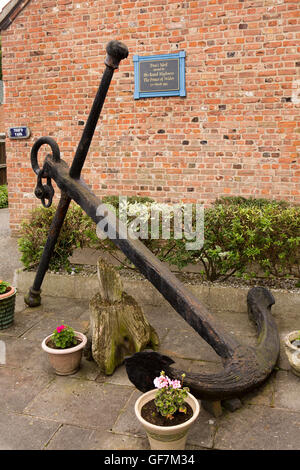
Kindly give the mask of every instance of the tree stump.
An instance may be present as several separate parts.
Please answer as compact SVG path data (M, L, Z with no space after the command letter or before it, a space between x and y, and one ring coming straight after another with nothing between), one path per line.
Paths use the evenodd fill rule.
M107 375L111 375L118 365L122 364L126 356L142 350L146 348L157 349L159 342L158 336L153 328L146 319L142 310L133 297L129 296L123 289L123 285L119 273L117 273L114 267L106 263L100 258L97 263L97 268L99 283L99 292L90 300L90 329L92 340L92 357L99 366L101 371Z

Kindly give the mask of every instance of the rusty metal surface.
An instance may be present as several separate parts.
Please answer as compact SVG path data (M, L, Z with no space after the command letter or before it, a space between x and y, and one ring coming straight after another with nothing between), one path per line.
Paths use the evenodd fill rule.
M259 339L257 348L243 346L231 335L229 335L202 303L150 252L140 240L132 239L128 236L126 227L117 220L116 238L111 239L116 245L158 290L173 307L216 352L223 359L224 369L223 373L210 375L196 374L187 374L186 381L196 396L208 399L230 398L246 392L264 381L271 372L276 362L279 351L278 333L270 311L273 300L269 291L260 289L249 293L248 304L252 317L257 324ZM51 204L53 195L51 182L53 178L61 192L61 198L52 223L44 250L33 285L25 299L28 306L36 306L41 302L40 293L45 274L71 200L75 200L96 224L104 217L97 215L97 210L102 203L92 192L88 186L80 177L81 172L114 71L118 66L120 61L128 55L127 47L113 40L107 47L106 67L89 116L70 169L61 158L58 146L52 138L42 137L33 146L31 154L32 167L38 178L35 194L47 208ZM48 145L53 153L47 155L42 170L38 164L38 151L44 145ZM107 230L115 227L115 216L106 211ZM179 372L170 367L170 374L176 374ZM46 184L41 183L43 178L48 180ZM139 356L134 355L132 362Z

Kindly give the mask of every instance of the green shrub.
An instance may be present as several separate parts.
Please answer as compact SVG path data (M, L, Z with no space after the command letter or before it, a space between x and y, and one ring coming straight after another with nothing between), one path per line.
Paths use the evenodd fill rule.
M247 198L240 196L224 196L219 198L215 201L214 205L236 205L240 206L253 207L253 206L258 207L271 206L269 205L279 206L283 208L289 207L291 205L287 201L281 200L273 200L262 198L252 198L254 197Z
M284 276L294 275L300 277L300 207L291 207L273 202L262 202L254 203L236 204L217 204L205 210L204 231L204 243L202 248L198 250L185 250L186 239L176 240L172 239L165 241L157 254L162 261L167 261L181 268L189 263L202 263L204 276L210 280L225 279L233 275L254 275L249 271L251 263L256 263L262 268L265 275Z
M257 258L258 263L267 275L271 274L278 277L294 275L300 278L300 207L288 207L282 210L266 206L261 217L258 222L258 226L256 232L255 244L259 250Z
M2 185L1 187L0 185L0 209L3 208L7 208L8 206L8 196L7 187L6 185Z
M295 275L300 277L300 258L299 254L300 232L300 207L291 206L285 201L237 197L224 197L215 201L212 207L205 209L204 230L204 243L202 248L198 250L186 250L185 246L188 240L184 238L178 240L174 238L174 231L171 230L171 237L167 240L163 239L153 240L150 236L150 223L149 225L149 238L141 240L161 261L165 261L182 268L190 263L202 263L204 277L212 281L219 279L225 279L233 275L244 276L248 277L254 275L250 270L252 262L259 265L266 276L272 275L277 276ZM116 208L118 215L118 197L114 196L105 200ZM128 198L128 203L133 205L138 202L148 203L153 200L132 199ZM170 225L173 226L172 216ZM195 216L193 228L195 230ZM133 219L128 217L129 222Z
M62 268L68 269L70 263L68 259L72 254L74 249L78 247L82 247L89 242L89 235L92 230L91 227L93 223L84 213L80 207L72 204L68 211L52 256L50 262L49 268L52 270L58 270ZM21 261L26 268L35 268L39 263L47 238L49 230L56 208L53 204L51 207L47 209L40 207L33 210L28 221L22 223L20 237L18 241L19 249L22 252Z
M212 281L225 279L233 275L242 276L252 276L251 265L253 263L261 267L266 276L300 276L300 206L290 206L284 201L269 201L264 199L222 198L205 210L204 227L204 244L199 250L186 250L187 239L175 239L171 215L171 235L169 239L150 239L150 223L148 239L140 239L160 260L168 262L181 268L190 263L203 265L202 273L205 278ZM77 206L71 206L68 212L51 260L50 269L55 270L69 267L68 258L76 247L91 246L113 252L116 248L110 239L101 240L97 237L95 223ZM23 224L21 237L19 244L22 256L21 260L26 268L35 268L39 262L54 213L55 207L48 209L40 208L34 210L29 221ZM151 199L135 197L126 199L130 206L138 210L138 203L143 203L150 209ZM119 199L116 195L103 198L103 202L111 204L119 214ZM128 216L128 222L134 220L135 216Z
M97 237L95 224L83 211L80 207L72 203L68 211L52 256L51 255L49 269L55 271L62 269L69 270L70 263L68 259L72 254L75 248L86 246L91 246L97 249L101 249L112 252L117 248L109 239L101 240ZM31 213L28 221L24 221L21 225L20 237L18 241L19 249L22 254L21 261L26 269L35 269L38 265L45 245L52 220L57 207L53 205L49 208L37 207ZM103 202L112 205L118 211L118 206L119 198L116 196L103 197ZM153 200L148 198L130 197L127 201L131 203L140 202L148 202Z

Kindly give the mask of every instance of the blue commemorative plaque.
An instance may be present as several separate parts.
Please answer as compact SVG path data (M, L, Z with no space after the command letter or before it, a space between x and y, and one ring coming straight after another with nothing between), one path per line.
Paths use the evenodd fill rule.
M136 99L148 97L165 96L186 96L185 83L185 51L181 51L178 53L162 55L142 56L135 55L133 58L134 64L135 85L134 98Z
M8 133L8 137L11 139L25 139L30 137L30 130L28 127L24 126L20 126L18 127L13 127L9 128Z

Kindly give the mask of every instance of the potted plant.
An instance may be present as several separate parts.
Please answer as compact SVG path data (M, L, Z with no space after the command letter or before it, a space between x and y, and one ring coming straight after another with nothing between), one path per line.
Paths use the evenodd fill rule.
M16 288L12 286L7 282L0 280L0 330L5 329L11 326L14 320L15 305L16 293Z
M154 384L156 388L145 393L135 402L135 413L138 419L143 425L148 437L151 449L156 450L184 450L188 431L199 415L200 407L196 398L190 393L188 388L183 386L184 373L181 380L170 380L162 370L160 377L154 378Z
M293 373L296 375L300 377L300 330L296 331L294 331L289 333L284 339L285 350Z
M55 370L56 374L61 375L70 375L75 373L79 369L83 350L87 342L87 337L82 333L75 331L69 326L62 324L55 329L52 335L47 336L42 343L43 350L48 353L49 362Z

